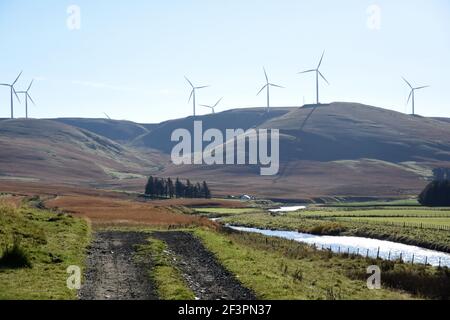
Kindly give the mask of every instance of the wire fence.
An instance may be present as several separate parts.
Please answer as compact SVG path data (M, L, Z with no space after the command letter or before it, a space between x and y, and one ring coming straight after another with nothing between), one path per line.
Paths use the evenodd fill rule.
M308 217L309 219L326 220L338 222L340 221L345 222L367 223L372 224L397 227L409 228L430 229L442 231L450 231L450 225L442 224L435 224L419 222L406 222L384 221L375 221L367 219L368 217L360 217L356 218L350 217L333 217L317 216L315 217ZM379 216L375 218L384 218Z

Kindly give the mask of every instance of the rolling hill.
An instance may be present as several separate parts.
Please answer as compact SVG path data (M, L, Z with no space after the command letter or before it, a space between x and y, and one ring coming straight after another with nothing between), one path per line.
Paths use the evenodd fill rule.
M20 120L5 120L0 122L0 180L14 180L55 182L79 185L98 185L119 179L132 178L140 178L145 171L149 172L158 165L152 161L152 157L147 156L118 143L90 131L64 124L58 121L44 120Z
M216 194L223 195L244 193L279 199L300 199L342 197L403 197L416 195L426 184L434 167L450 167L450 120L443 118L438 119L407 115L389 110L353 103L333 103L316 106L310 104L300 108L274 108L267 114L265 108L237 109L195 118L203 121L204 130L211 128L224 129L274 128L280 130L280 170L278 175L265 177L259 175L259 166L176 166L170 163L169 154L175 144L169 140L174 129L184 128L192 132L193 117L168 121L158 124L138 124L131 122L100 119L0 120L0 182L19 180L29 183L64 183L73 185L141 191L148 174L186 178L209 181Z

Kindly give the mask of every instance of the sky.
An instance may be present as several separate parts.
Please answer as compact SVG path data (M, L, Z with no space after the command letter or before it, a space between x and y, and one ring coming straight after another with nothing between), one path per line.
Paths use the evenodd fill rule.
M400 77L405 76L414 86L431 85L416 94L416 112L424 116L450 116L450 0L381 0L377 1L355 0L320 0L314 1L292 0L169 0L165 1L147 0L120 1L100 0L0 0L0 83L12 82L22 69L23 73L16 86L17 91L25 89L33 77L35 81L30 93L37 106L30 106L30 116L36 118L79 117L102 118L106 112L112 119L124 119L144 123L152 123L192 115L192 104L188 102L190 89L183 76L188 76L195 85L211 85L197 93L198 104L214 104L220 97L225 98L217 108L218 112L235 108L265 106L265 94L256 95L265 82L263 68L267 69L271 82L286 87L270 91L272 106L298 106L315 101L315 79L313 74L296 74L303 70L315 68L324 49L325 53L321 71L330 83L320 82L321 103L340 101L363 103L411 114L411 107L406 105L409 89ZM10 117L9 91L7 87L0 87L0 117ZM25 106L15 102L16 117L24 117ZM211 113L208 109L197 106L198 114Z

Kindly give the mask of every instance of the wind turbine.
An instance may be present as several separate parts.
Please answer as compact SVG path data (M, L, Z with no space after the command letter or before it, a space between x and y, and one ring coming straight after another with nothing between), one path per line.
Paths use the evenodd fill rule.
M284 87L274 84L270 83L269 80L266 70L263 68L266 80L266 83L257 94L258 95L265 89L267 89L267 112L269 112L270 108L270 87L273 87L284 88Z
M215 114L215 109L218 105L223 99L224 98L219 99L213 106L206 105L202 105L200 106L205 107L211 109L213 114Z
M210 86L197 86L199 87L194 86L192 82L186 77L185 78L188 83L189 83L192 88L192 89L188 102L190 102L192 98L193 102L193 112L194 118L196 115L196 90L197 90L209 87Z
M25 96L25 105L26 115L26 119L28 119L28 99L30 99L34 106L35 104L35 103L29 93L29 91L31 88L34 81L35 80L32 80L27 90L25 91L20 91L16 93L20 94L24 94Z
M20 102L20 100L15 90L14 86L20 77L22 73L22 70L20 73L12 84L0 84L0 86L5 86L10 87L10 91L11 115L11 119L15 118L14 117L14 107L13 96L14 94L19 102Z
M415 115L415 91L418 90L430 87L430 86L413 87L403 76L402 78L407 84L410 87L411 91L408 98L407 104L409 104L409 102L411 99L412 97L412 115Z
M111 120L110 116L106 113L103 114L107 117L108 120Z
M324 51L318 65L316 69L312 69L297 73L299 74L303 74L313 72L317 73L316 74L316 91L317 101L317 105L319 105L319 75L329 86L329 82L327 80L319 70L322 63L325 52L326 51Z

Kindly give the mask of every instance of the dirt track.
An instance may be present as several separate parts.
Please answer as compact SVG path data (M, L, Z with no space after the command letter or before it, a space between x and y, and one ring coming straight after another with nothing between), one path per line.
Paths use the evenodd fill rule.
M255 299L254 294L248 289L243 286L230 272L225 269L218 263L213 254L206 250L202 243L190 233L173 231L175 232L154 232L151 236L166 242L170 251L175 255L175 263L182 272L184 277L192 291L193 291L198 299L205 300L251 300Z
M189 232L155 232L151 234L138 232L127 232L105 231L97 233L89 251L85 279L79 294L80 299L85 300L154 300L158 299L154 285L150 279L149 272L153 266L149 258L143 263L137 263L133 258L135 251L135 245L144 244L150 236L161 240L167 243L169 251L173 256L173 262L180 270L188 285L198 299L205 300L255 300L254 294L246 288L229 272L218 263L213 254L206 250L202 243Z
M118 232L109 231L107 232L97 232L89 252L84 282L79 294L81 300L152 300L157 299L153 285L148 274L151 264L150 260L144 264L138 264L134 261L133 256L135 250L134 246L145 243L149 234L134 232Z

